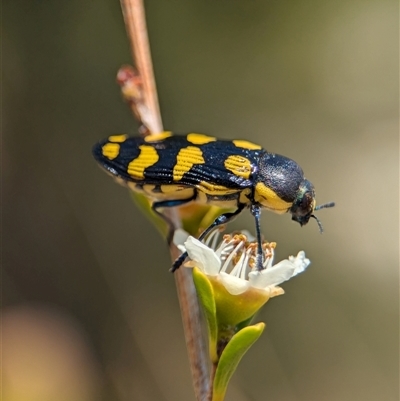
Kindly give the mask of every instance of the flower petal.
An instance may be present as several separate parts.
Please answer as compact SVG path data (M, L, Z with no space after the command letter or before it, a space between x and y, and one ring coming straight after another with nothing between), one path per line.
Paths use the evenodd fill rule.
M218 274L220 267L220 261L219 259L213 250L209 248L201 242L190 235L185 244L184 244L190 258L196 263L193 263L205 273L211 276L214 276Z
M250 286L250 285L249 281L236 277L222 271L219 275L220 278L222 283L227 291L232 295L238 295L244 293Z
M284 294L284 290L281 287L277 286L275 287L270 287L270 292L269 297L272 298L276 296L282 295Z
M180 250L180 248L178 247L183 246L184 242L188 239L189 235L186 231L180 228L179 228L175 230L173 238L173 242Z
M293 275L294 276L304 271L309 265L311 263L310 260L305 257L305 253L304 251L300 251L297 255L296 257L291 256L289 257L289 261L290 261L296 266Z
M253 271L249 273L249 281L251 286L257 288L264 288L270 286L275 286L281 283L290 279L293 275L296 269L296 265L288 260L284 260L270 268L259 271Z

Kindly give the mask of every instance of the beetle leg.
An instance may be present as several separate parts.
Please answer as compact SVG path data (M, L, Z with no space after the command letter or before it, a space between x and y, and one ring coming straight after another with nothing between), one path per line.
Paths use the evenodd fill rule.
M207 235L219 226L227 223L233 220L238 215L242 212L246 205L244 204L238 204L238 208L233 212L225 213L216 218L212 224L199 236L198 240L202 241ZM179 268L188 256L188 252L185 252L177 258L173 264L170 270L172 273Z
M152 211L156 214L166 222L168 226L167 242L169 246L173 239L174 233L176 228L172 221L166 216L161 212L157 209L175 207L181 206L192 201L196 198L196 194L188 199L172 200L160 201L152 203Z
M261 230L260 225L261 207L258 205L252 204L250 210L255 219L256 230L257 244L257 250L256 267L258 271L263 270L263 258L262 245Z

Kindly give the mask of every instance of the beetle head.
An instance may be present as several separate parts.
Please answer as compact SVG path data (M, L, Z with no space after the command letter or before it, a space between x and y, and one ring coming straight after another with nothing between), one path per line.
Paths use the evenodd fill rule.
M315 195L314 187L311 182L305 179L301 182L296 198L291 207L290 212L292 215L292 220L296 221L302 226L308 223L310 218L314 218L317 222L319 229L322 234L323 228L321 223L317 217L312 213L315 211L323 208L327 208L335 206L334 202L327 203L322 205L316 206Z

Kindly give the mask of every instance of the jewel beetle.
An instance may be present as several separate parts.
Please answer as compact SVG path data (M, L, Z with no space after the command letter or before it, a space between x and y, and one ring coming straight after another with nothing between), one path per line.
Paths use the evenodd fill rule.
M323 227L314 212L320 209L334 206L333 202L316 206L314 186L306 179L300 166L293 160L284 156L266 151L261 146L246 140L221 140L212 136L196 133L191 133L184 135L173 135L170 131L144 136L114 135L97 143L93 148L93 154L98 163L120 183L127 186L134 191L142 193L152 201L152 209L169 223L170 228L168 241L172 240L174 228L159 209L181 206L189 202L217 205L222 208L232 209L235 211L222 214L200 235L199 240L203 239L215 228L232 220L247 207L255 218L256 234L258 243L257 268L262 269L262 261L260 219L261 210L265 209L279 214L290 213L293 220L303 226L312 218L316 219L321 233ZM184 254L174 262L171 271L176 270L188 255Z

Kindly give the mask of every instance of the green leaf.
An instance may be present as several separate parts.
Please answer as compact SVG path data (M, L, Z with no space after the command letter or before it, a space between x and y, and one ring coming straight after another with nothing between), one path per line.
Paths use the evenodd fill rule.
M202 306L205 316L207 324L209 339L210 357L212 362L215 363L218 361L217 348L217 338L218 330L216 314L216 308L213 289L212 286L207 277L199 268L193 267L193 278L199 300Z
M168 225L161 217L154 213L151 207L151 203L147 197L142 194L130 191L131 197L136 205L141 211L156 227L164 238L166 238L168 233Z
M209 227L215 220L217 217L229 211L233 211L234 209L221 208L216 206L209 206L206 213L204 214L202 219L199 223L199 228L202 232L203 231Z
M240 361L249 348L251 347L260 336L264 329L265 325L263 322L244 328L235 334L226 346L221 356L217 367L213 385L213 396L212 401L223 401L224 399L228 384Z
M237 327L238 331L244 328L245 327L249 326L251 322L256 314L254 314L254 315L242 322L237 325Z
M203 205L195 203L189 205L177 208L178 215L184 230L195 237L202 232L214 221L216 217L223 213L226 210L215 206L207 205ZM167 236L169 227L165 220L152 211L151 202L145 195L136 192L130 191L131 198L144 215L155 225L164 238Z

